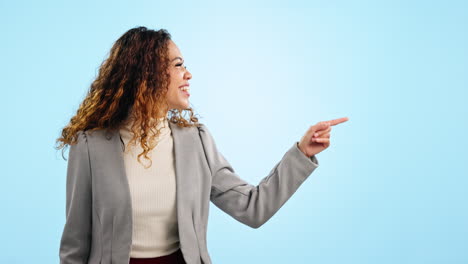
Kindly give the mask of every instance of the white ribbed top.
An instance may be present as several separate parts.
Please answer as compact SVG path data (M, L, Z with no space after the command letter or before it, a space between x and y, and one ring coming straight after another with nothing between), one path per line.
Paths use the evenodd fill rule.
M168 121L161 117L160 121L165 121L158 125L158 129L162 126L161 135L156 139L158 143L155 148L146 155L152 159L152 166L147 169L137 161L137 155L143 151L138 140L136 146L128 145L128 143L134 134L130 131L131 122L119 130L125 145L124 160L126 173L130 187L132 206L133 227L132 240L132 245L130 257L139 258L149 258L167 255L173 253L180 247L179 240L176 207L176 184L174 162L173 142L172 133L169 126ZM142 156L139 159L147 166L151 163Z

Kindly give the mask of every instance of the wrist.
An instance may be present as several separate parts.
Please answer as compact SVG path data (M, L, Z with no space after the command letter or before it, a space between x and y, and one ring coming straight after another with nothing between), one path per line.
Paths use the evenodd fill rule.
M304 152L306 151L303 151L299 144L299 142L296 142L296 144L298 148L305 156L309 158L309 156Z

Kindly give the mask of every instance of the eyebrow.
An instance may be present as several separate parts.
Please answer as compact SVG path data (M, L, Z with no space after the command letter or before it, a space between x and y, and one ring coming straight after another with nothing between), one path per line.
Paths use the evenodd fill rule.
M183 61L184 60L180 57L177 57L173 59L172 58L171 62L177 59L179 59Z

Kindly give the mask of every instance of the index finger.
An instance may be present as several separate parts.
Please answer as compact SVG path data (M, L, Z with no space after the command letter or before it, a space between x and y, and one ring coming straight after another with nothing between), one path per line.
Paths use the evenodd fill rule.
M347 117L344 117L336 119L328 121L327 122L331 125L329 126L333 126L347 121L350 119Z

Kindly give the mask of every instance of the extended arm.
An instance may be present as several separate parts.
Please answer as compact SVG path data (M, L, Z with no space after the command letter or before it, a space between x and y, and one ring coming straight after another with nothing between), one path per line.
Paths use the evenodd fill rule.
M294 193L298 188L306 179L319 165L315 155L311 157L307 157L298 147L296 141L273 168L267 176L256 186L250 184L240 178L222 154L218 151L213 138L206 126L202 124L199 128L199 132L211 172L212 176L211 201L219 208L237 220L253 228L258 228L271 218Z

